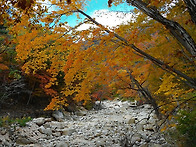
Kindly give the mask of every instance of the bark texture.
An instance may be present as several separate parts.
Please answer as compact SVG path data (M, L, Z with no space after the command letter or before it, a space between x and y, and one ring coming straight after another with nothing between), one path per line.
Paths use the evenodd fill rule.
M107 33L113 33L115 37L119 39L119 40L123 42L123 45L128 46L129 46L135 51L144 57L151 61L155 64L162 68L163 69L170 72L170 73L174 73L179 77L181 77L185 79L187 81L184 81L186 84L195 89L196 89L196 80L190 77L178 70L166 64L160 60L154 57L149 54L148 54L137 47L133 44L129 44L129 42L124 38L113 32L112 32L106 28L96 21L91 17L82 11L78 9L77 10L78 12L85 16L95 24L98 26L102 27Z
M141 0L127 0L127 2L136 7L144 13L155 20L163 24L171 33L184 47L192 56L193 58L196 57L196 44L192 38L186 30L178 23L174 21L168 19L162 16L159 12L156 7L148 6L149 5ZM187 1L187 5L191 5L187 8L189 8L191 13L194 18L193 18L194 20L196 15L195 11L196 11L194 3L195 3L195 0L184 0ZM193 1L192 3L190 2Z
M183 0L185 3L189 11L190 17L191 15L192 22L196 24L196 0Z

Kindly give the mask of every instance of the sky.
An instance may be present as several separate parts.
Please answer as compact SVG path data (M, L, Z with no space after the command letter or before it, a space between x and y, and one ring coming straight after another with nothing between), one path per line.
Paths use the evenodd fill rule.
M94 18L95 18L95 20L102 24L102 25L111 27L115 27L121 24L121 23L125 23L130 20L133 19L133 14L129 11L133 10L133 7L128 5L127 3L124 3L117 6L112 5L112 7L108 7L108 5L107 0L92 0L89 2L88 0L88 3L86 7L85 8L85 13L89 15ZM80 20L77 19L76 15L72 15L74 16L64 17L62 17L62 21L67 21L69 25L73 27L74 26L80 22L85 18L84 16L80 15L82 19ZM81 30L88 29L88 28L93 25L84 24L86 25L82 25L79 29Z

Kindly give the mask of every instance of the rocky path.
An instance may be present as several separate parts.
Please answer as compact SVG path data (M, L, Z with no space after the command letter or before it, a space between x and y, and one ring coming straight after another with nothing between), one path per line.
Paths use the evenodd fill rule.
M103 109L99 110L84 111L78 112L75 114L57 112L52 115L60 121L55 121L50 118L36 118L29 122L28 122L26 127L14 127L8 131L6 128L1 128L0 133L0 146L7 146L14 147L12 146L41 147L107 147L167 147L169 146L166 142L161 133L157 132L157 125L159 122L156 117L151 107L147 104L137 107L132 107L129 102L113 101L103 101L102 104Z

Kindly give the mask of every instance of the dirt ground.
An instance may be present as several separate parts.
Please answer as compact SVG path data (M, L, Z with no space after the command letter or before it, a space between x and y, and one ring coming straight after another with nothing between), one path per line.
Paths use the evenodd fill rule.
M13 100L11 103L11 99L8 101L2 103L1 101L0 106L0 116L1 118L7 116L9 116L11 118L16 118L29 117L29 116L33 118L36 117L47 116L51 116L52 111L44 111L44 108L49 104L49 100L46 98L34 98L29 102L29 104L27 99L21 99L13 102Z

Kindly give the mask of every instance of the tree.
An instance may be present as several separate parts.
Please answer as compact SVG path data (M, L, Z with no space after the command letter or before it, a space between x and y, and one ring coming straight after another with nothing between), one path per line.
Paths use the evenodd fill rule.
M140 0L127 0L127 3L131 3L132 5L137 7L140 10L146 14L150 17L159 22L163 24L170 32L184 47L193 57L196 55L196 45L193 39L192 38L186 30L178 23L174 21L172 21L168 19L163 17L160 13L156 7L156 5L151 6L152 4L157 3L158 7L160 5L158 1L152 3L145 3L144 1ZM186 1L187 3L190 7L188 7L190 11L191 10L191 7L195 5L187 2L189 1ZM192 11L189 12L193 13L192 12Z
M10 32L14 37L11 41L16 44L17 60L21 65L21 71L25 74L40 79L41 87L46 93L52 97L51 103L47 106L46 110L51 109L58 109L71 103L81 101L84 105L91 101L93 92L101 90L100 86L111 91L120 88L123 92L135 97L136 93L140 93L147 101L151 103L158 114L160 106L162 113L166 114L173 110L181 101L185 101L194 95L195 85L195 35L195 25L192 21L192 9L183 10L186 7L193 8L180 1L175 1L175 5L169 5L174 2L172 0L164 1L147 1L135 0L127 2L137 7L134 11L136 18L135 22L130 22L112 30L103 26L83 11L83 8L87 1L51 1L51 5L55 5L59 8L51 12L43 8L40 2L34 1L29 4L24 0L22 1L16 1L17 5L11 5L17 8L12 10L12 15L3 15L4 19L12 19L13 23L8 23ZM62 23L61 18L63 15L67 16L80 13L86 17L83 23L95 23L99 28L91 28L88 30L78 31L77 28L82 24L79 24L72 28L64 22ZM123 3L120 0L108 1L109 5ZM3 3L6 7L8 3ZM2 12L7 12L3 8ZM20 14L15 17L15 13ZM143 14L139 10L144 12Z

